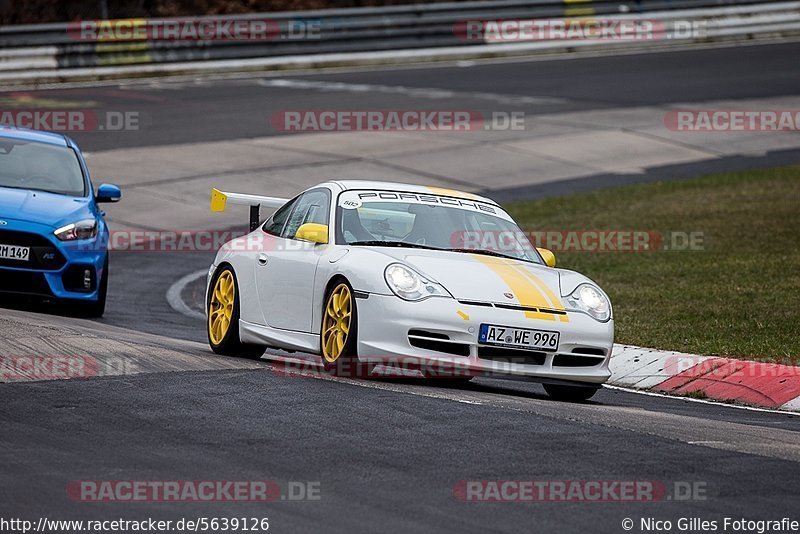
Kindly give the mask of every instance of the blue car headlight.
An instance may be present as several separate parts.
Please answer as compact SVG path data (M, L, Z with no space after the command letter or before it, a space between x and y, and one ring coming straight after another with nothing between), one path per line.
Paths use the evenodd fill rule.
M67 241L91 239L97 236L98 228L98 221L95 219L86 219L77 222L69 224L55 230L54 234L60 241Z

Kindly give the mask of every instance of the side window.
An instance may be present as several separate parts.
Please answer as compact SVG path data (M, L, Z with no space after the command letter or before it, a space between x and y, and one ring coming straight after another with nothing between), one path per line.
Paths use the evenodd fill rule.
M293 207L297 202L299 198L295 198L278 209L264 224L262 228L267 233L278 236L280 236L287 219Z
M293 210L283 231L283 237L293 239L297 231L303 224L308 223L328 224L330 205L330 196L328 191L324 189L317 189L305 193L299 197Z

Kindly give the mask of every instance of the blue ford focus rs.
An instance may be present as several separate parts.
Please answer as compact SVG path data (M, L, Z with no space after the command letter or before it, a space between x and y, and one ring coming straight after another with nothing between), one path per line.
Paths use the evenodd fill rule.
M0 128L0 304L11 301L18 297L32 298L64 306L68 312L78 315L99 317L104 313L108 280L108 229L98 203L118 201L121 197L120 188L104 183L94 192L85 160L75 142L63 135L22 129Z

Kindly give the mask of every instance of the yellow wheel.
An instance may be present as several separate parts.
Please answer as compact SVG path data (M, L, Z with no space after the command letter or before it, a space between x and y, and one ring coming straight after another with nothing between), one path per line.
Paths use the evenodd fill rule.
M236 291L231 270L224 270L217 279L210 296L210 300L208 318L208 332L211 343L215 345L220 345L223 341L230 327L232 320L234 303L236 295Z
M241 343L239 336L239 298L237 282L234 272L230 266L226 265L219 269L213 278L209 287L207 303L207 330L209 345L216 354L254 358L260 358L264 353L266 347Z
M353 295L347 283L339 283L330 291L326 303L323 320L321 340L323 360L331 364L337 362L345 353L350 337L351 327L353 323Z
M339 279L330 289L324 302L323 316L320 339L323 363L326 370L334 372L337 376L368 378L374 365L360 363L357 354L357 307L352 287L343 279Z

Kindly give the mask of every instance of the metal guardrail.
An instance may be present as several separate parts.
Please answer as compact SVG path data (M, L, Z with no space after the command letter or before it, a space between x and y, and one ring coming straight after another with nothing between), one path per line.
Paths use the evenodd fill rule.
M67 70L77 68L190 62L379 51L427 49L442 47L469 47L487 43L461 38L455 30L457 24L470 20L534 20L576 17L646 17L650 14L667 19L679 13L691 20L705 19L718 36L771 32L782 35L800 30L800 9L797 2L771 3L767 0L495 0L434 4L418 4L380 8L359 8L255 14L220 17L201 17L180 19L198 24L206 22L269 20L278 38L252 41L217 40L101 39L86 41L77 38L75 25L65 23L0 27L0 72L39 69ZM289 30L299 25L316 28L313 38L306 35L294 38ZM149 19L142 24L164 21L170 19Z

